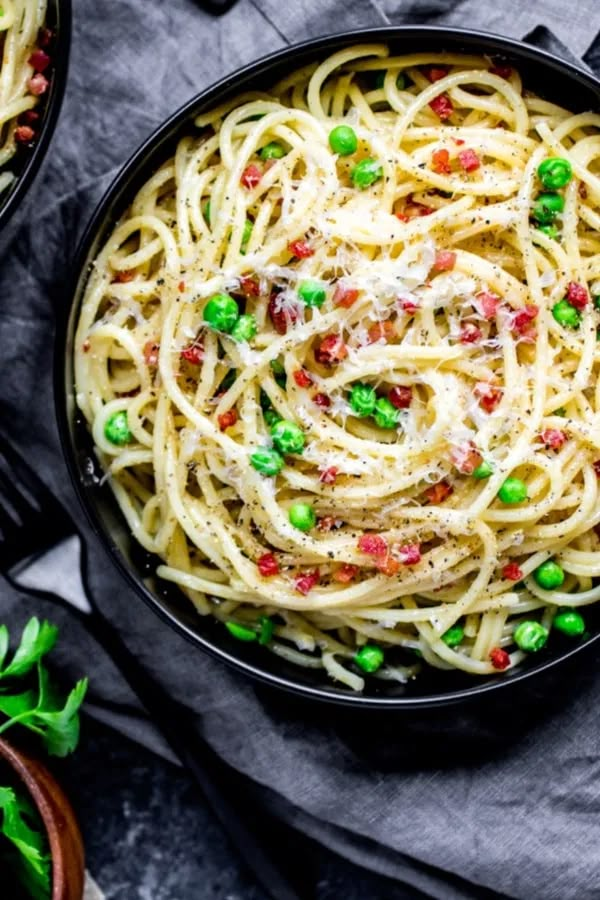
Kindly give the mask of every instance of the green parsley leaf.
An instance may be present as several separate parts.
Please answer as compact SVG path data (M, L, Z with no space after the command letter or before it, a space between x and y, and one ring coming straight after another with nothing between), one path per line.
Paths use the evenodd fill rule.
M56 640L58 629L47 622L40 623L37 618L32 618L24 629L20 644L11 661L0 673L0 712L6 716L6 720L0 724L0 734L17 723L39 735L49 755L65 756L76 748L80 734L79 710L87 689L87 679L80 680L66 697L51 683L48 671L40 660L52 647ZM28 675L35 664L37 671L37 689L32 688L18 693L9 693L8 681L2 683L2 679L14 678L20 675ZM0 652L3 638L0 630Z
M41 738L49 754L61 757L68 755L76 748L79 739L80 725L78 712L87 691L88 681L85 677L77 682L74 688L72 689L62 707L54 711L44 711L38 708L35 712L32 723L41 730Z
M64 700L56 685L51 682L49 674L43 663L38 662L38 698L36 706L36 713L43 712L56 712L62 708Z
M15 695L0 695L0 709L9 719L0 726L0 734L17 723L38 734L49 754L57 756L66 756L76 748L79 739L80 725L78 712L86 693L88 682L86 678L79 681L65 699L50 682L48 673L42 664L38 662L38 691L31 690Z
M0 673L0 679L22 676L28 673L45 654L51 650L57 640L58 628L46 621L41 623L36 617L32 617L24 628L20 644L15 653L11 662Z
M32 900L49 900L51 891L51 863L47 842L40 817L27 799L10 788L0 786L0 810L2 814L2 823L0 832L19 853L5 854L7 863Z
M31 689L21 693L10 695L0 695L0 711L8 717L8 721L0 725L0 733L28 716L32 716L38 702L38 691ZM25 720L21 722L25 725Z

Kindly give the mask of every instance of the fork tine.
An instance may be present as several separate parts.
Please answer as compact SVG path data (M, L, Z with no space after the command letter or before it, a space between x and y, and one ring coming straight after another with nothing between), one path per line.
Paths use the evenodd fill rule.
M34 496L30 497L18 488L15 473L7 464L2 452L3 448L0 441L0 506L6 518L11 522L24 525L31 517L32 511L35 515L39 513L39 504Z
M5 567L38 552L74 530L73 523L60 502L32 469L4 438L0 436L0 537L0 562Z
M5 470L19 487L18 493L20 497L20 503L31 509L33 506L36 512L48 506L54 514L54 507L60 510L63 519L67 515L56 497L37 473L4 437L0 435L0 467L3 458L5 462Z
M16 528L20 527L21 523L14 515L14 512L4 505L2 494L2 487L0 484L0 541L4 535L5 540L7 535Z

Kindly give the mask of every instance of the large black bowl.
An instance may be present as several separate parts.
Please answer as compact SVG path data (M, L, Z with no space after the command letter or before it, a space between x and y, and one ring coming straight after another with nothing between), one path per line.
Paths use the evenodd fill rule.
M161 583L152 575L158 560L141 550L131 535L108 486L99 486L100 475L87 427L76 409L73 387L73 336L90 265L117 220L139 188L173 152L180 136L193 131L193 117L244 90L267 87L294 69L356 42L389 42L393 52L446 51L488 54L504 58L520 70L528 87L550 99L579 110L600 107L600 82L588 73L552 55L519 42L484 33L433 27L396 27L348 32L307 42L270 55L211 86L178 111L141 146L121 171L93 216L82 241L75 266L75 277L57 332L55 385L58 419L64 450L76 489L95 532L131 587L154 611L196 645L249 676L309 698L365 708L419 708L458 702L497 691L547 672L599 639L600 628L589 613L592 636L576 644L552 645L505 676L479 679L461 673L427 669L414 681L404 686L383 682L370 683L362 696L328 681L323 673L293 666L261 648L236 642L214 619L198 616L189 600L173 586Z
M0 231L18 209L45 157L57 121L66 87L71 36L71 0L48 0L46 24L54 33L50 52L52 57L51 67L47 73L50 79L50 87L37 108L41 112L42 118L35 145L19 147L16 154L10 162L9 167L18 176L8 189L0 194Z

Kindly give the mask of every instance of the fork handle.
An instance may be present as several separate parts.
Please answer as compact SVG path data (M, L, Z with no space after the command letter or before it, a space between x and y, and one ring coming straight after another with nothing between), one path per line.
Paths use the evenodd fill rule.
M192 726L189 712L166 694L162 688L146 672L129 650L117 630L99 612L81 613L71 607L108 654L144 707L183 766L191 774L205 799L220 821L241 856L260 884L274 900L305 900L316 895L316 881L309 862L298 845L309 842L294 829L272 816L248 799L248 783L245 777L223 760ZM292 863L292 854L297 864Z

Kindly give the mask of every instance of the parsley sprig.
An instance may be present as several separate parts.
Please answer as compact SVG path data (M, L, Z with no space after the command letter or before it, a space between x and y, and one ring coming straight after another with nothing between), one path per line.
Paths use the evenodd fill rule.
M0 721L0 734L15 725L20 725L37 735L50 755L64 757L76 748L79 738L79 710L87 689L87 679L80 680L66 696L53 684L42 660L55 644L59 629L46 621L40 622L35 616L25 625L18 648L10 655L9 632L5 625L0 626ZM26 798L10 787L0 787L0 866L11 870L27 896L37 900L48 900L51 895L51 862L45 832L37 812Z
M11 660L7 661L9 642L8 630L5 625L0 626L0 710L8 719L0 725L0 734L18 723L39 736L50 755L66 756L76 748L79 737L79 710L87 689L87 679L79 680L65 699L52 684L42 659L54 646L58 635L57 627L34 617L27 624L23 632L20 643ZM30 675L35 668L37 676L37 685L22 692L15 692L15 679Z

